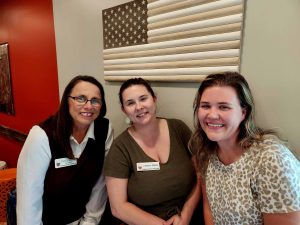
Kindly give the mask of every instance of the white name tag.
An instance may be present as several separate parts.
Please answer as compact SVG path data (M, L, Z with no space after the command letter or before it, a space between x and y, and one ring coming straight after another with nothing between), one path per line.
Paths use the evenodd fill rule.
M145 171L160 170L160 167L159 162L144 162L142 163L137 163L137 171Z
M58 158L60 159L55 159L55 168L61 168L75 165L77 164L77 160L76 159L62 158Z

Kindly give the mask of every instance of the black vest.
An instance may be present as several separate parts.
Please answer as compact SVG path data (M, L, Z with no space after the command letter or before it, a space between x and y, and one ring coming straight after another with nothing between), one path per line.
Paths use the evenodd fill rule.
M84 214L86 210L85 207L89 199L92 190L102 171L105 152L105 142L107 137L109 121L104 118L99 121L95 121L94 125L94 130L95 140L89 139L85 148L80 157L77 161L77 165L60 168L55 168L54 161L60 158L67 158L66 153L58 145L54 140L53 135L55 124L53 117L51 117L40 125L46 133L48 137L52 156L49 167L46 174L44 183L43 206L43 211L42 220L44 225L64 225L75 221L81 218Z

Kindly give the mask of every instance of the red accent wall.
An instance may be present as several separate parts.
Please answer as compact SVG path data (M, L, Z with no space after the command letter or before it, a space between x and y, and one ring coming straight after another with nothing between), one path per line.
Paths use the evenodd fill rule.
M19 131L27 133L31 127L55 112L59 104L58 74L57 69L55 42L52 0L0 0L0 43L8 43L11 73L12 87L15 112L13 116L0 112L0 124ZM0 135L0 160L6 161L9 167L15 167L22 145L14 140Z

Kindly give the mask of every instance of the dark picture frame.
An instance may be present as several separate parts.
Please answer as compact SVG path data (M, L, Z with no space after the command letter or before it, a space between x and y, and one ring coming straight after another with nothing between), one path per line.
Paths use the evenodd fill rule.
M4 44L0 44L0 112L7 113L5 114L13 115L15 114L13 101L12 88L11 80L10 67L9 58L8 43L2 43Z

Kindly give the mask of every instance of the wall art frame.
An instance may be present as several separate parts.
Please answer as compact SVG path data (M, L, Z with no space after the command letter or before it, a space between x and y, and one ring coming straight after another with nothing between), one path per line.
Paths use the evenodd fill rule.
M208 74L229 71L240 71L244 19L246 0L175 0L171 1L159 0L133 0L127 3L102 10L104 81L122 81L134 77L142 77L150 81L167 82L201 82Z
M9 115L15 115L15 113L13 101L12 86L10 69L9 54L8 43L2 43L4 44L0 44L0 113L5 113Z

